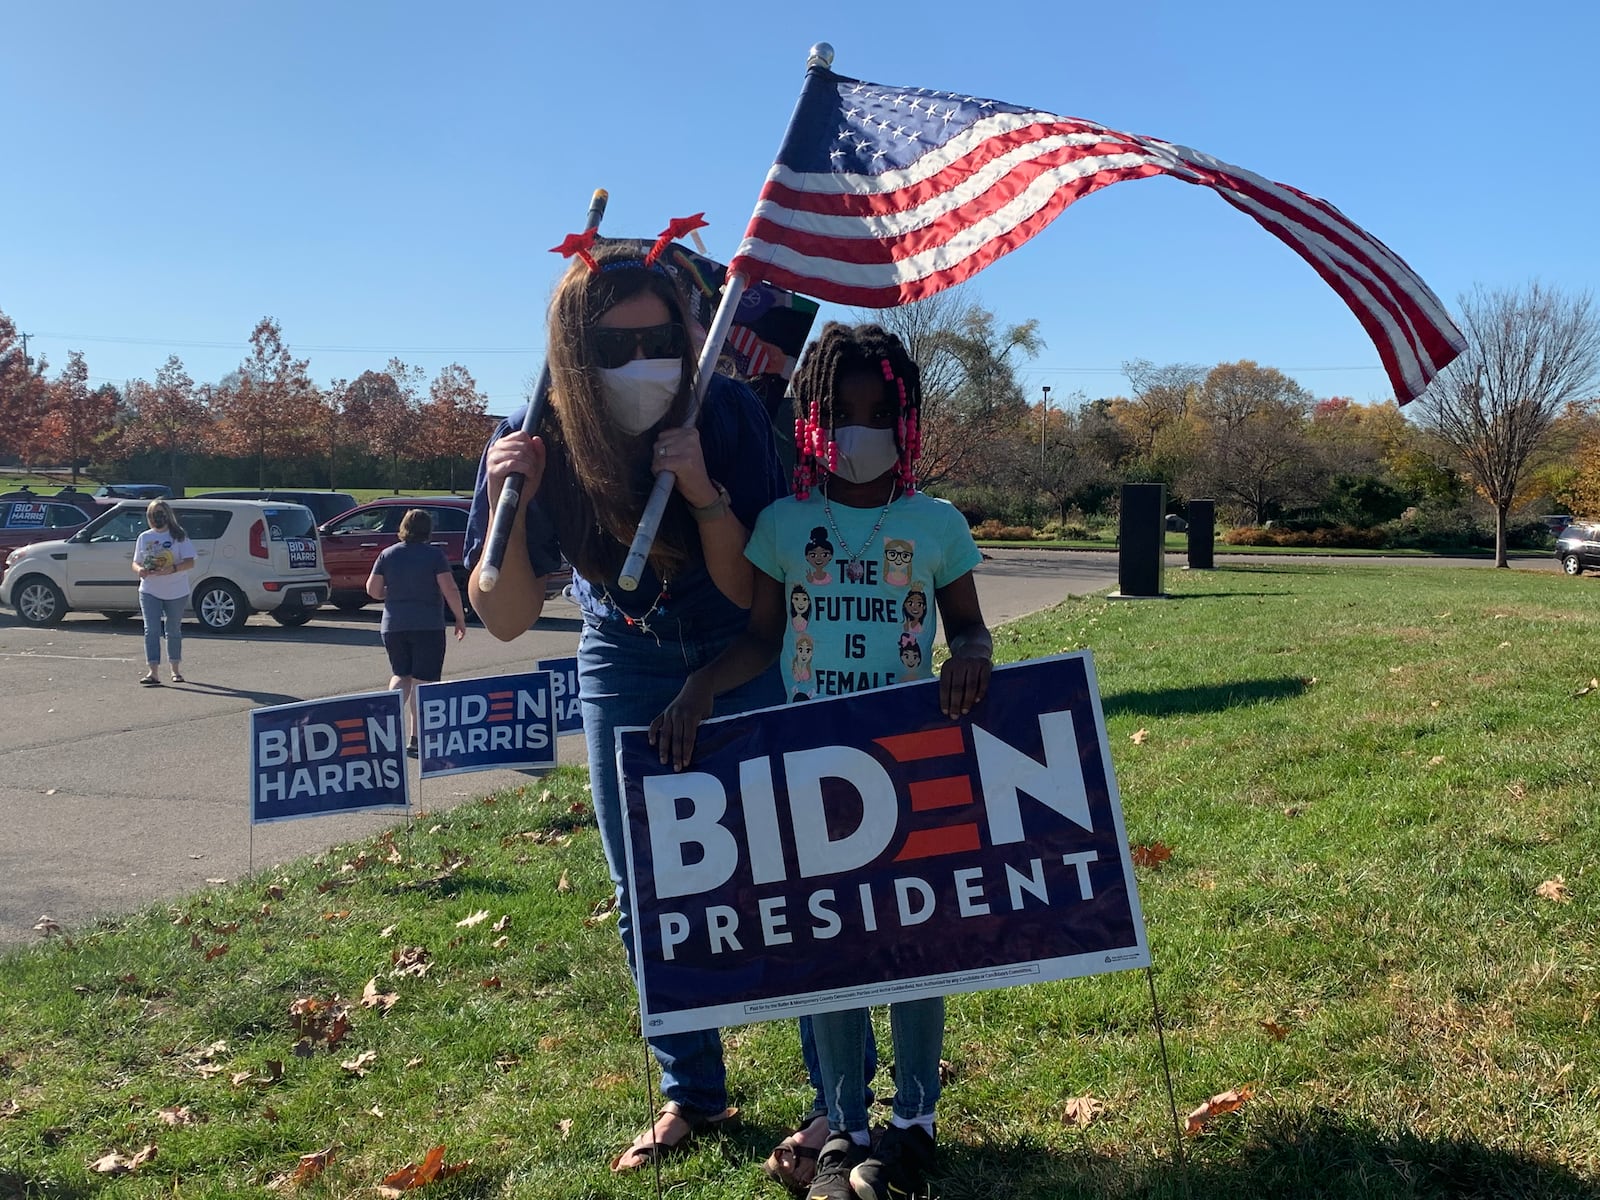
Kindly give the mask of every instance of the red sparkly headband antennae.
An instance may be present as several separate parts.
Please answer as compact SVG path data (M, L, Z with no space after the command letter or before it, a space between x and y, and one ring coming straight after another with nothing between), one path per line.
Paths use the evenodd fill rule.
M643 260L646 266L653 266L670 245L685 234L693 234L696 230L708 227L703 211L687 217L671 219Z
M583 232L567 235L561 244L549 251L560 254L565 258L579 257L592 272L598 272L599 267L591 252L598 233L598 229L589 229Z

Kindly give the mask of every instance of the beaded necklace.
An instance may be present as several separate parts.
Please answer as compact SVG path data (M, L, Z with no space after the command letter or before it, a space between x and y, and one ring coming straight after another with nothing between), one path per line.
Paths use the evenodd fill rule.
M601 601L609 609L622 618L627 627L656 637L659 644L659 638L648 622L657 615L664 617L668 616L667 602L671 601L669 577L663 577L660 591L649 609L643 615L636 618L627 614L616 603L607 586L602 585Z
M897 489L892 482L888 498L872 529L858 551L852 552L838 530L832 512L825 482L822 489L824 498L824 514L830 530L837 542L844 559L843 573L846 579L858 583L865 579L865 565L860 561L865 555L878 534L897 493Z

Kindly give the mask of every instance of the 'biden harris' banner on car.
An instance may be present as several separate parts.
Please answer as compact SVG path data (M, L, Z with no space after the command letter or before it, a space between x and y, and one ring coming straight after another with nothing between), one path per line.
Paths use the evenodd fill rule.
M663 767L642 730L619 731L617 743L626 807L628 868L644 1033L653 1035L1148 966L1149 954L1090 655L1079 653L996 668L986 700L956 722L939 713L937 679L730 717L700 727L694 763L682 773Z
M405 810L409 805L409 773L406 768L400 692L382 691L253 709L250 714L251 823L262 823L341 812L392 808Z

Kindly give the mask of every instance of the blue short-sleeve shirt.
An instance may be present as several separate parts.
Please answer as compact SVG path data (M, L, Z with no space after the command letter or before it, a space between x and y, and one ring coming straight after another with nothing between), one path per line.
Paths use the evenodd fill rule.
M713 376L701 409L699 423L703 455L709 476L728 490L734 513L747 528L753 528L758 515L771 502L789 494L777 456L771 424L758 398L743 384L722 375ZM669 596L658 605L651 624L660 625L662 616L699 632L742 628L747 613L727 599L716 586L701 560L697 558L670 580ZM624 592L613 579L592 584L574 571L573 594L588 620L597 621L620 615L637 619L649 612L661 595L663 584L647 564L636 591ZM487 448L480 461L469 519L465 556L469 570L482 554L493 513L488 503ZM524 410L519 409L502 422L490 438L490 444L522 426Z

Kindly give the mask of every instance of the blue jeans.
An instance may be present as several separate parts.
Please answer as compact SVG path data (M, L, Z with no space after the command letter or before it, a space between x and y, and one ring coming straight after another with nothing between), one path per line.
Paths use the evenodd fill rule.
M944 1032L945 1000L941 997L890 1004L896 1092L892 1111L897 1118L910 1119L934 1113L940 1093L939 1062ZM865 1008L817 1014L812 1019L831 1130L848 1132L867 1129L869 1096L859 1083L871 1038L870 1013Z
M711 632L685 632L674 621L653 620L654 634L641 634L612 619L596 623L587 615L578 650L580 704L587 742L591 790L609 872L616 889L619 932L633 973L633 904L624 885L626 854L620 783L617 774L614 732L618 727L647 726L675 698L690 673L711 662L744 627ZM707 1030L653 1037L647 1040L662 1069L661 1095L700 1113L718 1113L727 1106L726 1076L719 1031ZM783 704L786 693L775 665L754 680L715 699L717 716ZM814 1093L812 1115L826 1112L810 1018L800 1020L802 1053ZM876 1069L876 1046L868 1045L866 1084Z
M165 601L142 590L138 593L144 626L145 660L151 667L161 662L160 645L163 622L165 622L168 660L173 663L181 662L182 650L181 617L190 600L187 596Z

